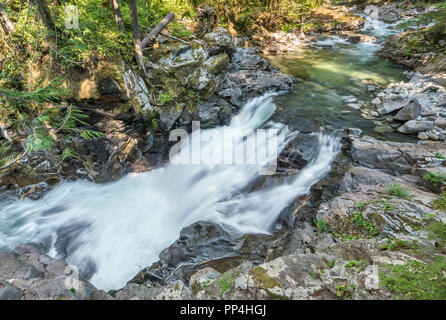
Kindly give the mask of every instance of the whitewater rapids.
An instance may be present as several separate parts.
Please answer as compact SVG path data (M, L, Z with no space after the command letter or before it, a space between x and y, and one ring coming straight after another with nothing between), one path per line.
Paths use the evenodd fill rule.
M97 184L87 181L61 182L40 200L19 200L15 198L0 199L0 247L13 249L18 244L50 242L51 249L48 254L56 258L63 258L69 264L84 268L89 261L95 264L95 272L89 281L98 288L105 290L121 288L142 268L158 260L159 253L177 239L181 229L199 220L213 221L239 234L252 233L268 233L282 210L298 196L309 192L311 186L329 172L331 164L340 148L339 138L320 134L317 154L308 165L286 183L246 194L240 191L256 179L264 163L245 165L168 164L163 168L144 173L130 174L115 182L104 184ZM237 133L229 137L235 144L244 143L243 133L264 127L277 129L277 145L279 153L298 132L290 132L285 124L269 122L276 109L273 99L274 93L268 93L247 103L226 127L196 131L191 136L200 133L233 129ZM212 141L202 145L199 152L207 154L215 149ZM66 242L65 258L56 249L56 243ZM185 141L181 148L189 148L189 142ZM247 157L253 153L248 147ZM254 144L255 149L262 147Z

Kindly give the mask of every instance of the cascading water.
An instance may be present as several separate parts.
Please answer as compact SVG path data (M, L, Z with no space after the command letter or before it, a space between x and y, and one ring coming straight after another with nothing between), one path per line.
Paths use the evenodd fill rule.
M0 247L12 248L21 243L41 243L47 239L52 239L50 255L57 257L65 256L66 263L82 267L90 261L95 265L95 272L90 280L96 287L106 290L120 288L142 268L156 261L161 250L176 240L182 228L199 220L214 221L239 234L255 232L267 233L283 209L299 195L307 193L312 185L328 173L332 161L339 150L339 139L332 137L320 135L317 155L307 166L284 184L245 194L240 191L256 179L264 163L246 165L228 164L210 165L203 164L177 165L170 163L163 168L144 173L130 174L118 181L106 184L96 184L87 181L61 182L40 201L9 199L0 200ZM233 134L224 138L232 140L236 146L245 142L244 135L258 135L253 129L266 126L277 130L277 145L279 153L297 133L289 132L287 126L279 123L268 122L276 107L273 101L274 94L270 93L254 99L245 105L229 126L206 130L197 130L191 136L208 133L222 133L232 128ZM213 141L209 141L195 151L207 156L221 147ZM257 143L244 151L248 156L261 147ZM189 148L192 140L183 141L182 149ZM64 243L64 252L60 252L60 242ZM273 138L266 134L266 140Z

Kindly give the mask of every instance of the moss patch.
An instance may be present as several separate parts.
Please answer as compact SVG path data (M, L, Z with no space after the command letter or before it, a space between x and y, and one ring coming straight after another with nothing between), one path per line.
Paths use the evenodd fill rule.
M261 267L253 267L249 272L249 273L253 278L255 283L263 287L264 288L270 289L276 287L280 287L280 285L276 279L269 276L267 273L266 269L265 269Z

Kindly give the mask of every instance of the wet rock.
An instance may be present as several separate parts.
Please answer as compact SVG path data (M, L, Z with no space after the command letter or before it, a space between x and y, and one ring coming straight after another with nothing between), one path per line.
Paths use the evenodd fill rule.
M361 36L355 35L352 35L348 36L348 41L355 44L360 42L361 40Z
M207 72L205 68L200 67L193 72L188 82L189 87L190 87L195 90L200 91L204 89L210 84L213 79L212 74L208 72ZM215 90L215 85L214 88Z
M394 142L386 141L382 141L366 136L364 136L359 139L352 140L351 155L353 162L368 168L376 169L380 169L392 174L411 174L415 168L434 167L439 165L431 161L435 153L446 153L446 148L444 145L432 142L424 142L421 144Z
M429 135L425 132L419 132L417 136L417 138L421 140L425 140L429 139Z
M401 109L406 106L409 102L408 100L403 98L399 96L396 96L396 97L390 100L388 100L384 101L382 107L377 111L381 114L387 114Z
M379 19L387 23L393 23L399 20L400 18L398 11L392 8L385 8L379 10Z
M227 125L230 121L232 113L232 106L223 99L216 96L212 96L207 102L203 103L198 106L198 117L200 121L200 127L205 128L214 127L218 125Z
M435 125L436 126L441 128L446 129L446 118L437 118L434 123Z
M411 121L407 121L404 125L399 128L398 129L399 132L407 134L416 134L419 132L427 131L433 128L434 127L434 123L433 121L413 120L409 120Z
M19 246L14 251L0 250L0 295L1 299L49 300L64 299L82 300L89 299L97 290L90 283L77 274L70 274L70 268L64 262L54 259L39 252L36 248L29 246Z
M348 103L347 106L353 109L359 110L361 107L361 105L356 103Z
M318 144L318 138L316 135L306 134L299 134L284 148L278 158L279 162L279 171L286 170L301 169L316 156L317 152L316 148L313 147Z
M374 105L378 105L381 104L381 99L379 97L377 97L375 98L370 102Z
M204 40L206 43L206 47L208 52L210 56L216 55L224 52L231 57L235 50L235 42L234 38L230 32L226 29L221 27L217 27L214 31L205 35Z
M202 67L204 67L207 72L216 75L224 72L228 66L229 64L229 56L225 53L221 53L221 54L214 56L209 57L208 59L204 61Z
M420 115L421 109L422 109L420 103L416 100L414 100L400 110L394 117L395 120L403 121L414 120Z
M177 107L163 108L162 109L160 113L160 125L161 129L165 131L169 131L177 120L178 120L182 113L183 108L180 106L175 106Z
M136 277L129 282L141 284L146 281L154 281L158 284L169 276L168 283L178 280L188 279L196 270L200 265L201 261L216 259L221 257L230 255L235 253L234 248L237 242L221 226L208 222L200 221L182 229L178 240L160 253L160 260L151 266L145 269ZM171 273L179 264L183 264L182 267Z
M411 164L406 159L401 151L392 145L367 137L363 137L362 139L353 141L351 155L353 161L359 164L370 168L385 169L392 171L403 172L410 172L411 168Z
M347 103L354 103L358 100L354 97L350 97L344 101Z
M19 300L23 295L23 293L17 288L11 285L7 282L2 280L0 280L0 300Z
M258 70L253 71L249 70L237 70L226 74L221 86L217 89L216 93L227 101L238 108L239 108L250 99L258 96L268 91L286 91L290 90L294 83L294 79L290 76L275 72L270 72Z
M101 80L98 86L99 93L101 94L101 100L105 102L120 101L123 99L123 93L122 89L120 85L115 79L108 77L106 78Z
M260 55L261 51L255 48L237 48L232 58L230 69L233 70L253 70L272 71L273 69L271 65L270 61L264 58Z

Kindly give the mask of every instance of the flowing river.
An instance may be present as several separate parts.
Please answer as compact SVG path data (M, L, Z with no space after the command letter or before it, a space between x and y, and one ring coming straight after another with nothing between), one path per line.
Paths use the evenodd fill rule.
M282 210L298 196L309 192L311 186L328 173L332 162L340 150L340 140L334 136L315 133L318 137L313 158L304 168L281 184L250 192L242 191L259 177L259 171L266 163L253 161L248 164L175 164L170 162L163 168L144 173L130 174L116 182L104 184L96 184L88 181L62 182L38 201L2 197L0 201L0 247L14 248L17 244L32 243L47 247L49 254L81 268L94 270L90 281L97 287L105 290L121 288L143 267L157 261L159 253L177 239L181 229L199 220L206 220L218 223L236 235L270 232ZM343 106L341 96L354 94L360 99L369 99L361 79L370 79L383 83L402 79L402 70L374 56L379 44L347 44L343 39L331 38L313 48L307 48L292 54L273 57L274 62L286 71L304 79L291 94L267 93L248 102L232 120L228 127L195 131L181 146L194 154L198 152L201 157L211 157L221 149L221 143L209 139L197 148L191 148L191 141L198 136L223 136L233 142L234 157L256 154L264 142L276 144L279 152L298 134L300 121L307 119L340 128L358 127L366 131L375 132L369 121L361 118L358 111ZM265 135L259 140L258 128L274 129L277 135ZM255 143L245 147L246 136L251 137ZM265 160L273 161L274 154ZM290 130L292 122L297 129ZM232 132L228 137L224 132Z

